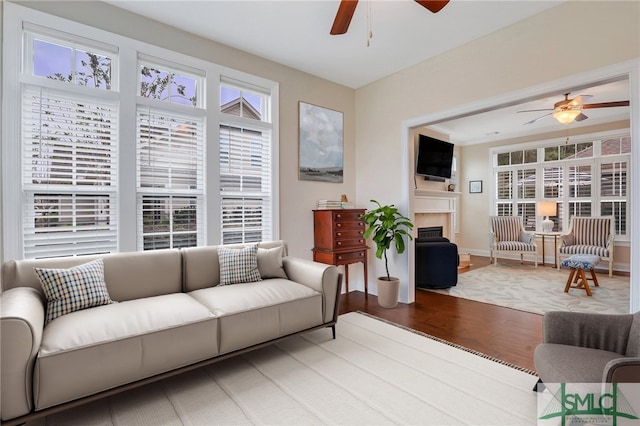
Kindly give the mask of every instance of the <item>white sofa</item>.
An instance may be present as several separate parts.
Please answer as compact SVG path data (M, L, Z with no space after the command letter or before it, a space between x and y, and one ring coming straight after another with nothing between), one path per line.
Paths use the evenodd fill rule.
M2 264L2 292L0 296L0 395L1 418L4 423L20 423L62 408L66 408L225 358L232 355L269 344L284 337L322 327L333 327L334 337L341 277L336 267L287 256L286 242L259 243L257 257L261 281L220 286L219 246L47 259L9 261ZM101 257L104 267L104 281L113 303L81 310L63 315L46 324L47 301L35 268L70 268ZM243 244L224 248L242 249Z

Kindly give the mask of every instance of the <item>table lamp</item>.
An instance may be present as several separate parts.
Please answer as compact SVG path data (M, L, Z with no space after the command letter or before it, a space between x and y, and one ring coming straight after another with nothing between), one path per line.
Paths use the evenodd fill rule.
M553 201L540 201L536 203L537 215L540 216L546 216L542 223L542 232L552 232L554 223L548 216L555 216L557 213L557 203Z

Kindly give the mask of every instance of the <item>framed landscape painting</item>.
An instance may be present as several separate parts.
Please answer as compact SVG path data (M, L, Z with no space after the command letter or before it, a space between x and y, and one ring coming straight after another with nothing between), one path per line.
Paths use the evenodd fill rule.
M300 101L299 106L299 180L305 180L343 183L343 146L344 128L343 113Z

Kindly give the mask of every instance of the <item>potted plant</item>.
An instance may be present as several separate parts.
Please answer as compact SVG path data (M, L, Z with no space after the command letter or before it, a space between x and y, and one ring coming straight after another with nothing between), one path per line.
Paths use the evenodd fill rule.
M387 252L393 244L398 254L402 254L405 250L404 235L411 239L410 231L414 226L408 218L402 215L394 205L387 205L383 206L375 200L370 201L377 204L378 208L366 212L362 217L367 227L364 234L365 239L373 235L372 240L377 244L376 257L381 260L384 255L386 275L377 279L378 302L381 307L392 308L396 306L398 302L399 279L391 276L389 272Z

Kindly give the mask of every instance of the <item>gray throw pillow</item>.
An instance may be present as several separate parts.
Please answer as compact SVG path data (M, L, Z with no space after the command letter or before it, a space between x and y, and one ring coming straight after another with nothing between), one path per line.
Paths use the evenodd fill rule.
M288 279L283 267L283 254L284 248L281 246L267 249L265 248L258 248L257 255L258 268L261 276L263 279L272 278L281 278Z

